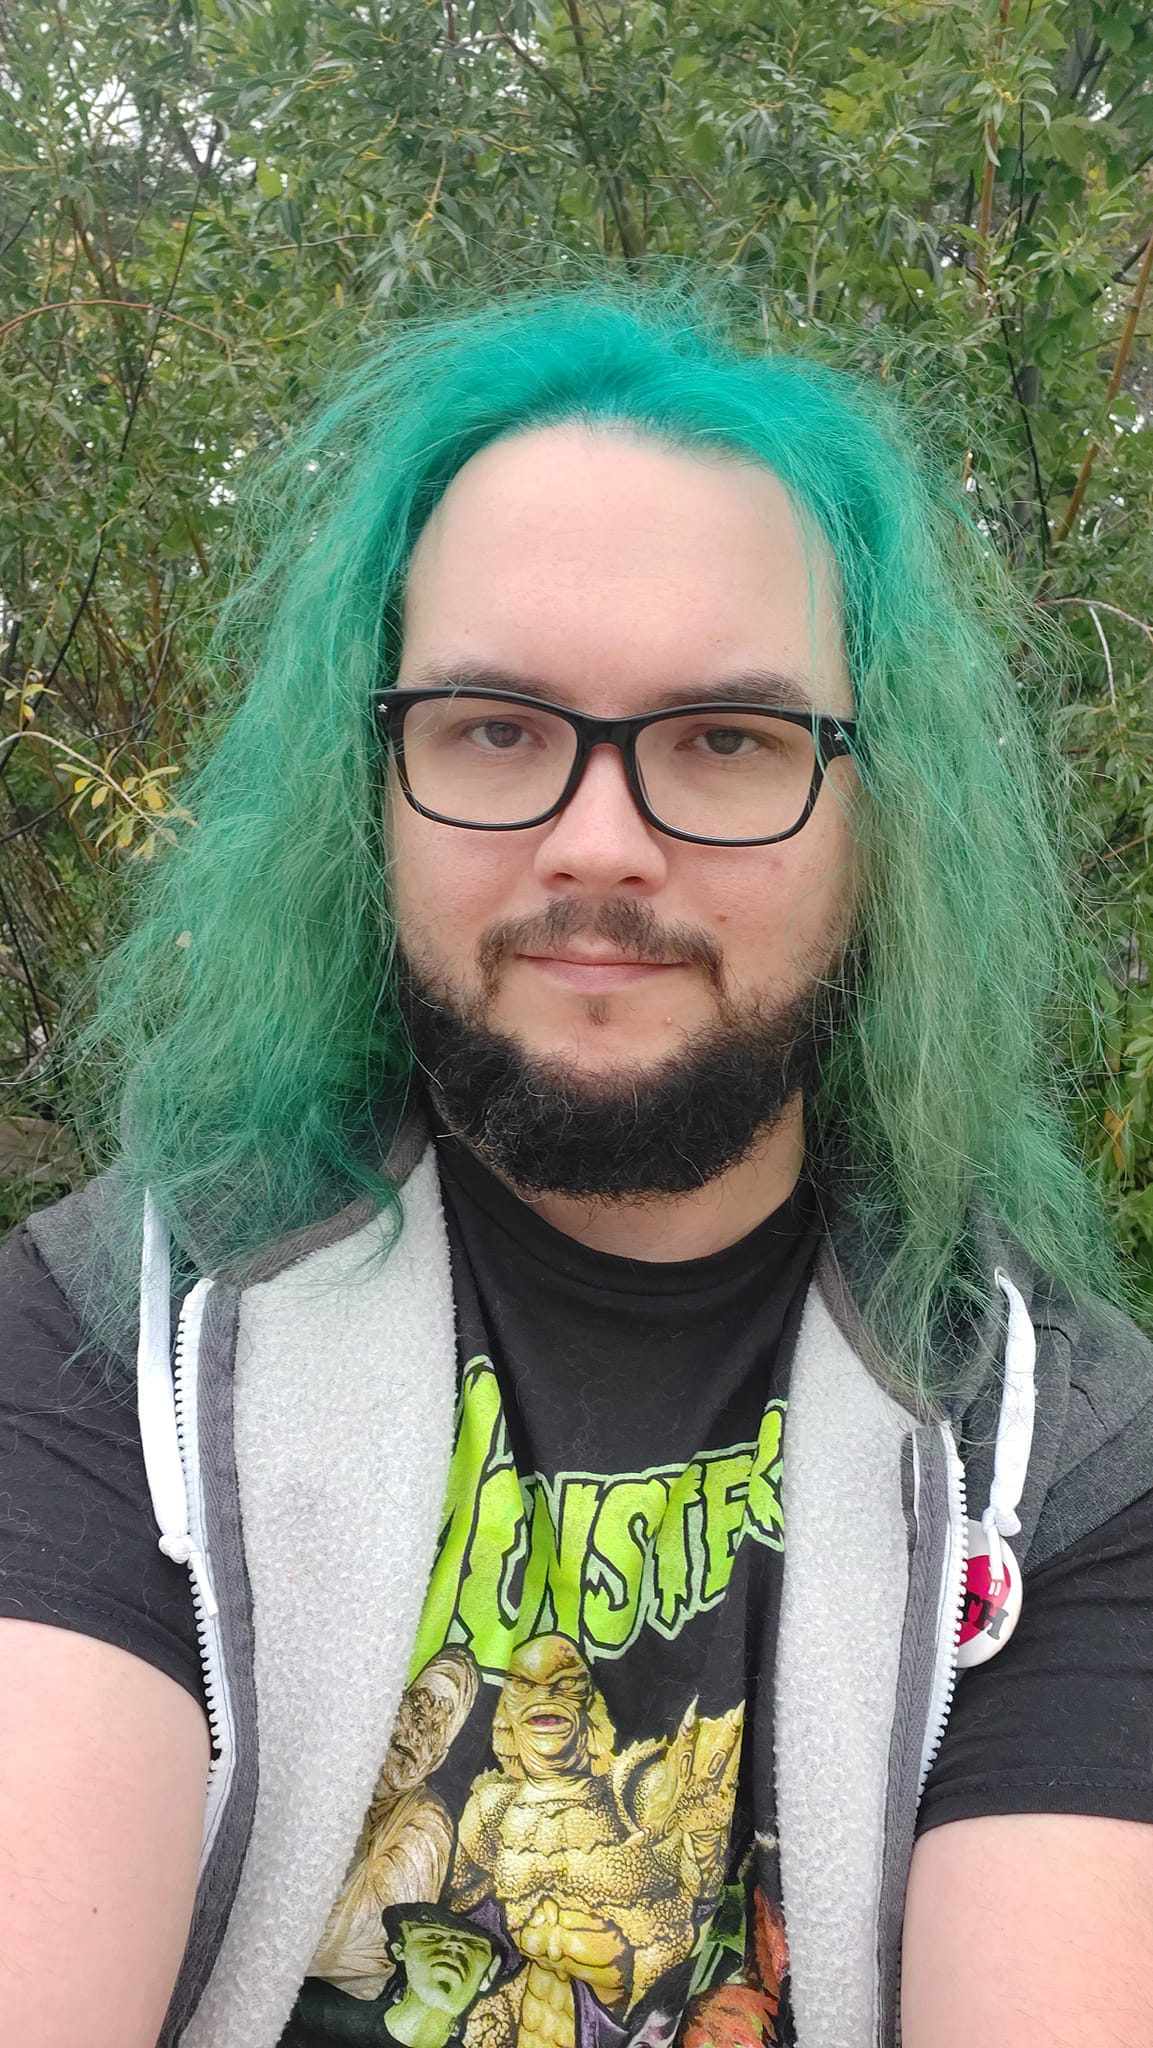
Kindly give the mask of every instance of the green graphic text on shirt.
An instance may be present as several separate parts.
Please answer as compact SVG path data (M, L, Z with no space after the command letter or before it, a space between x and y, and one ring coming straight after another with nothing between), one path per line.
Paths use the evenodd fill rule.
M766 1406L757 1442L703 1453L688 1463L611 1476L574 1472L521 1479L512 1460L495 1372L489 1359L480 1355L465 1365L441 1534L412 1665L413 1676L447 1643L468 1647L485 1677L502 1678L516 1644L545 1633L565 1634L591 1659L622 1656L646 1625L670 1640L693 1618L722 1600L738 1546L745 1535L776 1551L783 1547L780 1483L784 1402L772 1401Z

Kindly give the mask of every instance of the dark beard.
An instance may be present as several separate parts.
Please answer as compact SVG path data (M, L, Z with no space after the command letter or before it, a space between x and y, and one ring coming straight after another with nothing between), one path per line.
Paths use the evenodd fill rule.
M622 1072L579 1078L559 1059L528 1054L513 1038L486 1025L484 1002L464 1003L449 988L432 983L402 954L398 961L398 996L417 1066L424 1076L435 1108L449 1130L520 1190L602 1200L679 1195L694 1191L746 1158L760 1135L779 1121L788 1103L814 1085L841 1016L840 978L813 982L787 1005L721 1003L718 1023L693 1035L682 1048L636 1078ZM606 936L623 941L620 919ZM490 987L496 966L484 975Z

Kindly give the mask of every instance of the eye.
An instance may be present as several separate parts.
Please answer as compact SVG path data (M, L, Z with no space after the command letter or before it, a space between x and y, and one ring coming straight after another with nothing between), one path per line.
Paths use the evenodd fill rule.
M733 727L712 727L699 736L706 751L724 758L732 757L756 745L752 735Z
M509 752L518 748L523 741L527 741L531 738L524 726L511 719L487 719L470 725L464 729L465 735L483 750Z
M777 743L776 737L770 729L752 729L746 726L722 725L709 725L688 733L682 744L699 756L716 761L742 759L750 760L760 753L772 750Z

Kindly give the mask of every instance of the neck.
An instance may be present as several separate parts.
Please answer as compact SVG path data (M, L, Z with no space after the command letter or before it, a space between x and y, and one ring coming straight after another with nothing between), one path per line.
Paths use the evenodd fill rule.
M388 2009L386 2020L388 2033L404 2044L406 2048L445 2048L456 2022L457 2015L427 2007L409 1991Z
M683 1261L711 1255L739 1241L787 1200L799 1179L804 1157L803 1106L799 1094L787 1105L779 1120L759 1137L749 1155L714 1180L683 1195L627 1198L600 1202L551 1192L514 1191L553 1227L594 1250L657 1263Z

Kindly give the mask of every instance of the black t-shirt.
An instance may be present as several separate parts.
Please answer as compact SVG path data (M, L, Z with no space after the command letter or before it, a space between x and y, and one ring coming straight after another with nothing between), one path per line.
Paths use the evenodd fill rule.
M790 2043L772 1791L772 1688L756 1684L776 1644L782 1538L779 1486L789 1359L821 1233L816 1198L807 1184L741 1242L711 1257L662 1265L591 1251L548 1225L456 1145L439 1149L458 1319L460 1397L441 1533L405 1699L353 1860L320 1942L281 2048L324 2048L348 2040L394 2041L389 2018L411 1994L413 1939L460 1958L464 1979L454 2036L468 2048L516 2048L544 2028L550 2044L611 2048L629 2036L668 2040L684 2012L686 2035L710 2031L734 1997L762 2040Z
M445 1148L443 1170L461 1337L462 1400L469 1377L483 1395L488 1361L507 1433L507 1463L526 1494L548 1490L556 1540L581 1546L593 1488L624 1479L641 1486L632 1537L644 1539L645 1485L705 1453L758 1443L767 1408L786 1401L788 1354L818 1234L808 1189L745 1240L714 1258L664 1266L594 1254L557 1233L455 1148ZM185 1573L159 1553L142 1462L132 1384L95 1350L79 1350L76 1324L26 1231L0 1246L0 1613L77 1629L136 1653L201 1695L194 1617ZM1015 1637L987 1666L964 1675L921 1811L920 1828L991 1812L1061 1811L1153 1820L1153 1493L1030 1575ZM767 1542L739 1542L721 1596L677 1628L671 1563L647 1598L666 1597L667 1632L649 1626L583 1660L606 1707L613 1774L623 1754L639 1767L620 1795L641 1822L665 1796L656 1745L676 1764L669 1713L690 1713L681 1748L709 1740L724 1771L725 1721L739 1696L745 1706L743 1746L730 1826L723 1846L702 1820L695 1831L697 1864L721 1865L720 1903L709 1930L717 1973L751 1939L765 1980L782 1961L769 1867L758 1924L744 1926L735 1895L751 1828L771 1840L771 1815L752 1812L749 1787L771 1787L771 1689L760 1683L775 1622L780 1562ZM495 1773L491 1703L461 1726L436 1793L456 1827L473 1785ZM628 2005L619 1965L606 1965L599 1998L581 1997L578 2032L607 2048ZM634 1974L648 1988L648 2039L663 2040L653 1998L718 1982L695 1964L690 1986L658 1967L673 1952L656 1941ZM609 1551L592 1591L595 1609L617 1630L635 1582ZM520 1964L505 1913L488 1916L497 1992ZM460 1862L459 1917L484 1922L483 1856ZM445 1659L470 1657L468 1603L445 1636ZM545 1597L535 1637L572 1641L561 1621ZM686 1517L691 1565L703 1585L699 1515ZM301 2044L368 2037L329 2029L295 2036ZM561 1492L578 1519L554 1527ZM720 1515L723 1544L733 1550L736 1524ZM514 1560L513 1591L536 1561ZM772 1529L771 1487L760 1500L765 1527Z

